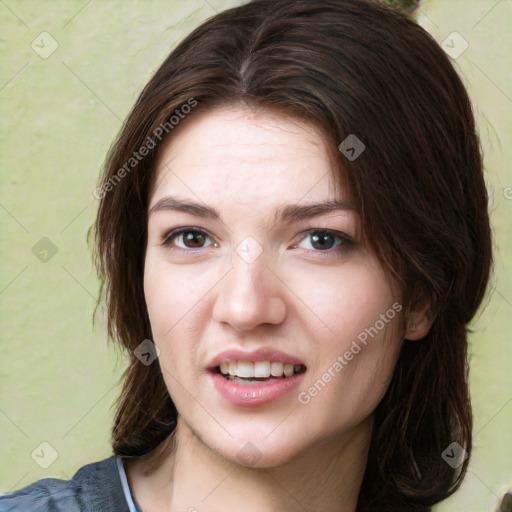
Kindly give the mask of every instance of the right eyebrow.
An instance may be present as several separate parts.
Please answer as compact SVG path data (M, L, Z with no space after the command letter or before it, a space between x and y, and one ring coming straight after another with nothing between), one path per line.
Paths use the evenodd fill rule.
M192 201L185 200L172 196L168 196L159 201L150 209L149 213L163 210L180 211L188 213L199 217L212 218L210 219L220 220L220 214L212 207L208 206Z

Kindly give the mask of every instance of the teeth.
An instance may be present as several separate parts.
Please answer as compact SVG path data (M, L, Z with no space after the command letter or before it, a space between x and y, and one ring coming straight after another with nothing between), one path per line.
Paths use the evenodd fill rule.
M266 378L270 377L270 364L267 360L262 362L258 362L254 363L254 376L258 378Z
M220 364L220 370L221 374L236 377L248 379L255 378L263 378L267 379L270 377L290 377L296 373L300 373L303 369L303 365L293 365L289 363L262 361L255 362L243 361L231 361L229 362L224 362Z
M271 365L271 375L277 377L279 377L283 375L283 363L279 362L273 362Z
M250 362L244 361L240 361L237 365L237 376L244 378L251 378L255 376L254 373L254 365Z
M293 375L294 373L294 366L290 364L285 364L284 367L284 373L285 377L289 377Z

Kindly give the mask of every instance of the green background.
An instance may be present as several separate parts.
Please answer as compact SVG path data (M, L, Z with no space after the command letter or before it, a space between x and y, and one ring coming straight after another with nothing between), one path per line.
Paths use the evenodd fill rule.
M235 0L139 1L55 1L1 0L0 7L1 38L0 113L1 146L0 239L1 358L0 365L0 492L7 492L45 477L70 478L81 465L110 456L109 438L113 412L112 405L119 392L119 379L127 361L106 340L105 321L100 315L93 329L92 314L99 288L86 239L87 230L93 221L97 202L92 193L107 150L143 85L176 43L203 20L228 7L243 3ZM512 75L509 56L512 49L512 0L425 0L417 19L440 43L456 30L469 45L466 51L454 61L471 94L483 144L496 247L496 265L486 310L473 322L471 340L471 390L475 416L474 450L468 474L460 491L435 509L440 512L494 511L501 494L512 487L512 383L510 337L512 310L512 234L510 229L512 216ZM50 443L59 457L45 470L35 462L42 442ZM43 263L31 250L42 237L47 237L58 251ZM31 46L34 40L40 52L49 50L52 42L40 33L47 31L58 44L57 51L43 59Z

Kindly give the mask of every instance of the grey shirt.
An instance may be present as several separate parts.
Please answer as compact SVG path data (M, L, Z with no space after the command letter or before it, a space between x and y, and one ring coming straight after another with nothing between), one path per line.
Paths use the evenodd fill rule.
M0 512L141 512L132 496L128 483L121 458L113 456L107 459L81 467L71 480L62 480L51 478L39 480L17 491L0 496Z

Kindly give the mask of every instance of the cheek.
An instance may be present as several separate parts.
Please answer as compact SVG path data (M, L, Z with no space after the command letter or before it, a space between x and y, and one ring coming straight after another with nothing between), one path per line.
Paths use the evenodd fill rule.
M398 314L392 307L399 295L380 267L371 258L361 264L358 260L340 268L325 269L321 267L304 269L289 269L288 273L281 276L284 282L290 283L290 287L302 304L307 315L302 317L304 324L310 327L318 325L319 329L315 331L319 340L328 338L329 342L322 342L324 353L329 353L329 348L336 350L343 348L344 342L354 339L366 329L371 327L391 308L390 314L386 320L393 320ZM380 321L377 328L382 329Z
M217 275L201 264L185 265L174 265L148 251L146 258L144 273L144 293L154 337L161 340L170 336L185 325L196 325L189 320L201 310L201 303L218 279Z
M317 357L309 378L302 389L303 393L299 398L301 403L313 408L318 422L336 429L340 425L354 425L372 413L384 394L392 376L401 345L401 312L400 295L395 284L390 282L382 270L374 263L364 266L352 266L349 271L333 275L331 280L326 280L315 288L317 300L311 299L308 303L311 309L316 311L328 327L318 332L315 340ZM303 281L305 289L310 276Z
M382 394L385 390L393 371L401 344L400 329L401 318L400 313L402 308L397 294L392 291L389 281L382 272L369 269L368 272L355 273L342 284L344 291L341 298L337 315L332 316L335 320L334 330L337 341L334 352L329 353L331 361L342 359L343 369L339 372L345 374L345 379L350 379L350 385L358 395Z
M369 337L366 345L353 338L344 338L337 343L337 348L328 354L302 389L298 399L304 408L305 422L309 418L314 418L312 428L325 429L334 434L350 430L358 425L371 415L385 394L392 376L401 344L396 335L394 325L385 328L373 337Z
M197 329L201 329L200 324L200 304L197 297L202 297L206 292L202 287L203 282L196 274L179 267L173 269L168 263L160 262L153 264L151 257L146 262L144 278L144 291L152 332L153 340L160 351L158 361L166 387L175 405L181 411L188 409L190 401L189 390L196 389L198 377L197 366L198 340Z
M199 272L191 266L172 266L167 261L158 260L149 253L146 259L144 275L144 293L154 342L160 350L159 362L165 379L169 387L173 385L169 375L178 376L180 381L191 376L190 368L196 360L198 338L197 333L202 329L201 300L212 286L203 272Z

